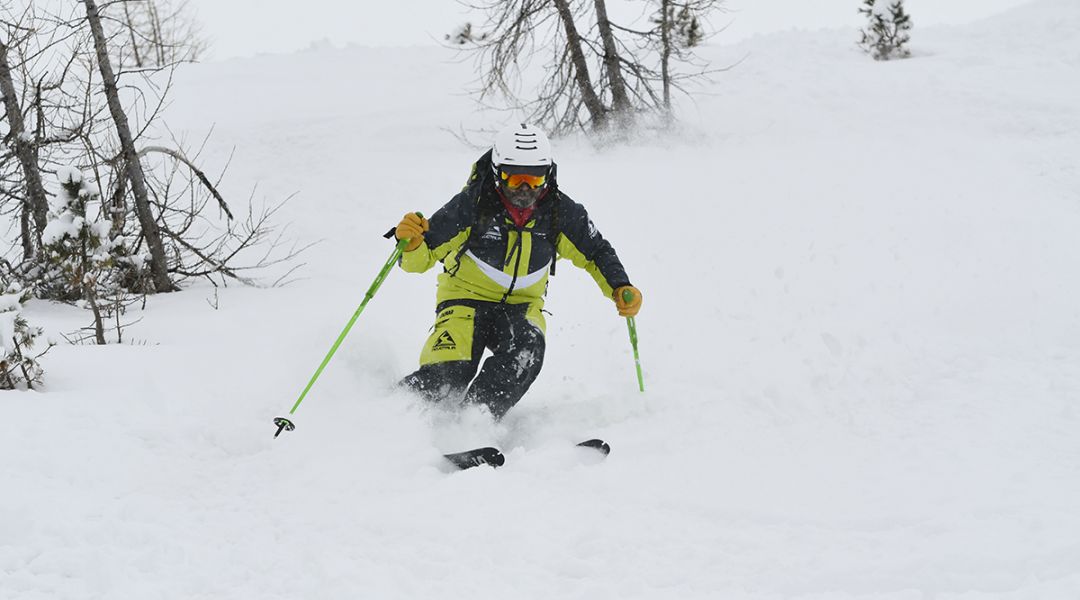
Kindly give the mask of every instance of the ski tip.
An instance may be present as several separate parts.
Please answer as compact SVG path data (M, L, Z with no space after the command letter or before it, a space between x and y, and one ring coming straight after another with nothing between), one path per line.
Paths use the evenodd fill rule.
M486 462L493 467L502 467L505 463L505 458L501 451L495 450L494 454L489 457Z
M611 450L610 445L601 439L590 439L577 444L577 446L595 449L600 452L605 456L609 455Z

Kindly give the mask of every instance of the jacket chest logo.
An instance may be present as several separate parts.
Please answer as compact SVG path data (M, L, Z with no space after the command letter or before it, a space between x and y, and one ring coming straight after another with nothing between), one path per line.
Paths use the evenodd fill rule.
M494 241L498 241L502 239L502 234L501 229L497 226L493 226L486 231L481 237L482 240Z

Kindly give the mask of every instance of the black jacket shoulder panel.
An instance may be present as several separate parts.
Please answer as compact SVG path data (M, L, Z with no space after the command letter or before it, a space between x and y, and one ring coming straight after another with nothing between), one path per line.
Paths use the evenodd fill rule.
M426 244L432 249L436 248L447 242L472 225L475 218L476 208L476 196L472 186L470 185L456 195L446 204L435 212L429 220L430 229L425 236Z
M590 262L594 263L612 288L629 285L629 279L621 262L611 244L604 238L589 216L586 207L559 191L556 197L557 202L559 234L564 236Z

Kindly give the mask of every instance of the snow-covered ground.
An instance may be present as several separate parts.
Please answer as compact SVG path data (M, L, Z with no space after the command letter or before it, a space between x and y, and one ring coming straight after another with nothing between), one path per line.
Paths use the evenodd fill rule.
M258 182L256 198L274 201L299 192L280 217L300 241L323 240L306 254L305 279L282 289L221 289L200 286L153 300L127 345L56 347L45 359L47 389L0 396L0 599L693 598L927 600L1080 598L1080 166L1080 6L1071 0L1041 0L972 25L916 30L912 60L877 64L854 49L852 30L776 34L704 50L717 65L740 63L683 105L680 131L604 151L576 138L556 141L562 188L588 207L646 297L638 322L647 393L638 393L625 325L587 275L565 264L551 283L547 365L533 389L502 425L422 411L391 386L413 368L433 317L434 276L393 272L296 415L297 430L272 441L273 417L287 412L392 249L380 236L408 210L434 211L459 188L479 150L462 145L450 131L499 126L504 116L478 112L465 94L471 70L436 48L323 50L191 66L178 77L169 123L195 140L217 123L203 162L220 166L237 150L223 190L238 205ZM438 453L493 442L505 449L507 467L447 473ZM88 321L78 310L36 303L27 316L58 334ZM612 456L597 465L574 452L571 443L594 435L612 442Z

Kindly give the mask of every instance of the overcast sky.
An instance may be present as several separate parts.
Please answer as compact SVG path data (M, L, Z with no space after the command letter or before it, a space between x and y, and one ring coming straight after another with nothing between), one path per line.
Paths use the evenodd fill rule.
M377 46L431 44L458 25L470 20L480 21L454 0L393 0L382 2L365 0L189 0L213 43L209 61L268 52L287 52L308 47L314 42L325 39L337 45L357 43ZM727 0L728 14L714 18L714 27L731 22L729 29L716 39L716 43L739 40L751 35L795 28L812 29L841 26L858 26L860 19L856 11L862 0ZM917 26L967 22L998 13L1029 0L906 0L906 6ZM610 10L617 14L637 14L644 1L609 0Z

